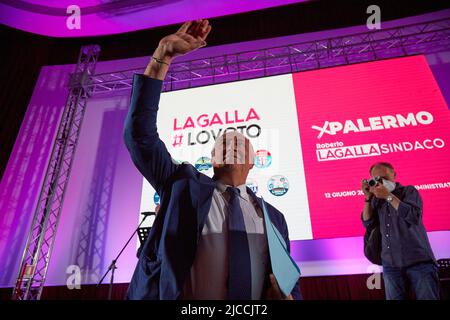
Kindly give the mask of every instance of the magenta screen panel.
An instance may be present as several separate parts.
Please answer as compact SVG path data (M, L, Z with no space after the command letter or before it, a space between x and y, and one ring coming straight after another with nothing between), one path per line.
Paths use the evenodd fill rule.
M386 161L392 163L397 173L397 180L405 185L414 185L420 192L424 202L423 217L427 231L450 230L450 216L447 212L447 200L450 184L450 148L450 112L424 56L408 57L293 74L303 162L305 173L313 238L324 238L363 235L363 229L359 217L364 199L359 189L361 179L369 177L368 169L373 162Z

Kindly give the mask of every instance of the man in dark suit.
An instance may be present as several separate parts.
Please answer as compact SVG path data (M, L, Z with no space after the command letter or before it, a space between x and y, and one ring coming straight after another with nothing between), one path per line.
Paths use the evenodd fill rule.
M301 299L298 282L287 297L282 294L272 273L265 227L267 223L262 212L262 201L245 185L247 176L253 165L253 150L249 139L234 131L218 137L211 155L215 174L212 179L198 171L188 163L178 164L171 157L157 132L157 114L162 84L171 62L176 56L185 54L206 45L205 41L211 29L208 20L185 22L177 32L162 38L143 75L135 75L129 112L125 122L124 139L134 164L159 194L161 207L148 238L143 247L127 293L127 299L228 299L237 300L260 299ZM289 250L288 229L284 217L278 210L266 203L267 212L271 223L281 234Z

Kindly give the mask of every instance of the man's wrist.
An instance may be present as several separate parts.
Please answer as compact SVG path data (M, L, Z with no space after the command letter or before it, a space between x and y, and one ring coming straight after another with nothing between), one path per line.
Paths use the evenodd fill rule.
M148 64L145 71L144 70L144 75L155 79L164 80L167 72L168 72L169 68L172 58L168 56L165 52L164 46L160 45L154 52L149 63Z
M162 64L169 66L170 64L170 62L167 62L163 59L159 58L155 56L152 56L152 59L157 62L157 63Z
M168 45L160 44L155 51L152 57L164 62L166 64L170 64L174 58L168 53L167 46Z

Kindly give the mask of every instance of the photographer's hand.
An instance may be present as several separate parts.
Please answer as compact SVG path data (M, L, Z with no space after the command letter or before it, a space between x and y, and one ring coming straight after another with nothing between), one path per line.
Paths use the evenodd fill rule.
M363 213L363 220L367 221L368 220L372 217L373 211L370 203L373 196L373 194L370 190L367 180L363 179L362 182L361 188L365 199Z
M370 187L370 191L376 198L381 199L386 199L390 194L390 193L386 187L383 184L379 183L376 186L372 187Z
M361 189L364 194L365 200L369 200L373 197L373 193L370 190L370 186L369 188L368 181L365 179L362 180Z
M399 199L394 195L382 184L378 183L375 187L371 187L370 190L372 191L376 198L386 200L390 195L393 199L389 202L397 211L400 204L400 199Z

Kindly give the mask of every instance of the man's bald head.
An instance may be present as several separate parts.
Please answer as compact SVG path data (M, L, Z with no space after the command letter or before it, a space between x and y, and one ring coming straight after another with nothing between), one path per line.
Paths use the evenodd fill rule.
M250 140L240 133L235 131L231 131L225 133L217 138L214 145L212 152L212 162L214 167L221 167L225 165L250 165L252 168L254 161L254 150Z

